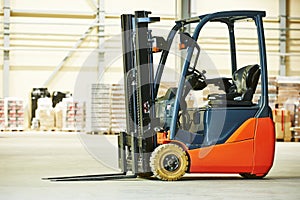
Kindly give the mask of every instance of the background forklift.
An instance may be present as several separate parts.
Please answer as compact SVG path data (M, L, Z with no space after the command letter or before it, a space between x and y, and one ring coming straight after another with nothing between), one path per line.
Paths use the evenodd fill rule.
M275 145L275 135L271 109L268 104L268 82L265 43L262 17L266 16L264 11L233 11L219 12L176 21L167 38L152 36L152 31L148 29L149 24L160 21L159 17L149 17L150 12L144 11L136 11L134 15L126 14L121 16L122 27L124 77L126 108L127 130L118 136L119 154L119 165L122 172L118 174L111 174L49 178L56 181L98 180L134 177L147 177L154 176L162 180L178 180L186 173L236 173L245 178L262 178L266 176L273 164ZM230 47L232 77L206 78L205 71L200 71L196 67L199 56L201 50L197 42L200 33L203 27L210 23L224 23L228 28ZM235 36L235 23L241 20L247 20L251 23L256 23L260 63L237 67ZM160 97L157 96L166 61L176 34L180 35L180 49L187 52L177 87L169 88L164 96ZM192 90L201 91L210 84L218 86L224 93L209 94L207 106L188 108L185 100L188 93ZM261 96L258 103L253 103L253 98L259 79L261 83ZM154 68L153 57L154 52L162 52L158 66ZM193 23L197 24L192 34L184 32L185 27Z

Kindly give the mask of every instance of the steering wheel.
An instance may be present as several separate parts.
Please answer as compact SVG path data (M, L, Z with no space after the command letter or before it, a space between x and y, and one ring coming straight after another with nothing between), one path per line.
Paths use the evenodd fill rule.
M187 72L187 76L189 76L193 74L199 79L204 81L206 80L206 76L205 75L206 71L204 70L203 69L201 73L199 70L198 70L194 68L190 68L192 67L188 68Z
M207 72L204 70L201 72L198 70L194 68L190 69L188 69L188 74L187 78L189 83L194 90L201 90L205 88L207 86L205 73Z
M204 69L201 73L199 70L195 69L194 68L194 73L197 77L199 81L206 81L206 76L205 75L206 71Z

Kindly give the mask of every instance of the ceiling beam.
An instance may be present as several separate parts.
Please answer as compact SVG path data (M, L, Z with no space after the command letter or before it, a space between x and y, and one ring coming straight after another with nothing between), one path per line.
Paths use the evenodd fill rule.
M37 10L11 10L10 12L10 16L13 17L30 17L49 18L67 18L86 19L95 19L96 15L96 12L77 12L63 11L59 11Z

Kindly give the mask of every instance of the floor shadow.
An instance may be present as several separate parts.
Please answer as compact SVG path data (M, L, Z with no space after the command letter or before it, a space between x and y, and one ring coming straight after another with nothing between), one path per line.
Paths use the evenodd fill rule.
M246 179L242 177L236 176L204 176L198 175L200 176L187 176L182 178L176 181L214 181L218 180L223 181L233 181L231 180L240 181L268 181L285 180L299 180L300 182L300 176L293 176L295 177L287 176L274 176L266 177L262 179ZM147 178L147 180L156 181L162 181L154 177L149 177L151 178Z

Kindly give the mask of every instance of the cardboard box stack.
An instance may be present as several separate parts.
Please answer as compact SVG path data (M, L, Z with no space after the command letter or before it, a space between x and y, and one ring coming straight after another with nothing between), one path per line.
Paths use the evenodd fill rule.
M278 97L277 90L277 80L276 76L272 76L268 77L268 90L269 100L269 104L272 109L275 109L275 106L277 102L277 95ZM257 86L256 91L254 95L253 100L254 103L258 103L261 95L261 83L259 82Z
M5 130L5 118L4 103L4 99L0 99L0 131Z
M294 128L293 132L293 136L295 140L299 140L300 138L300 101L296 103L294 107L294 119L293 124Z
M65 112L65 108L64 103L60 102L58 103L57 103L54 109L55 113L55 126L56 130L62 130L63 126L63 113Z
M110 120L111 118L110 127L110 133L115 134L115 133L119 133L126 130L126 117L125 102L125 98L124 89L123 85L117 84L112 84L111 87L111 113Z
M20 131L24 130L24 105L23 100L16 98L10 97L12 98L5 98L4 102L5 118L5 124L6 130L17 131L15 130L20 130Z
M62 114L62 130L67 131L82 131L85 127L85 103L82 103L75 101L71 98L66 98L62 100L65 106L65 109L63 109ZM57 122L59 119L60 118L57 118ZM60 116L58 113L58 117Z
M52 102L51 98L40 98L38 100L36 112L36 118L39 122L39 129L42 130L46 131L49 130L54 130L55 128L55 113L53 108L52 107Z
M91 93L92 91L91 108L91 128L93 133L109 133L110 131L110 111L111 113L110 106L111 102L110 95L110 85L108 84L92 84L92 88Z
M300 77L284 77L280 76L277 78L278 92L278 98L277 103L282 106L288 102L291 103L295 104L300 98Z
M296 127L299 122L299 116L298 112L299 112L300 91L300 77L283 77L279 76L277 80L278 88L278 98L277 102L279 108L283 108L289 111L290 115L290 120L292 129ZM293 131L292 134L292 138L296 138L299 137L299 131Z
M269 100L269 104L272 109L275 109L275 106L277 102L278 96L277 81L277 77L273 76L274 77L269 77L268 80L268 88Z
M275 125L276 139L281 140L287 141L291 141L292 137L291 130L291 117L290 112L289 110L281 109L274 109L273 112L273 119L275 123Z
M92 84L92 98L91 102L92 108L91 106L92 128L92 133L109 134L116 134L126 130L126 118L125 99L124 86L121 84Z

